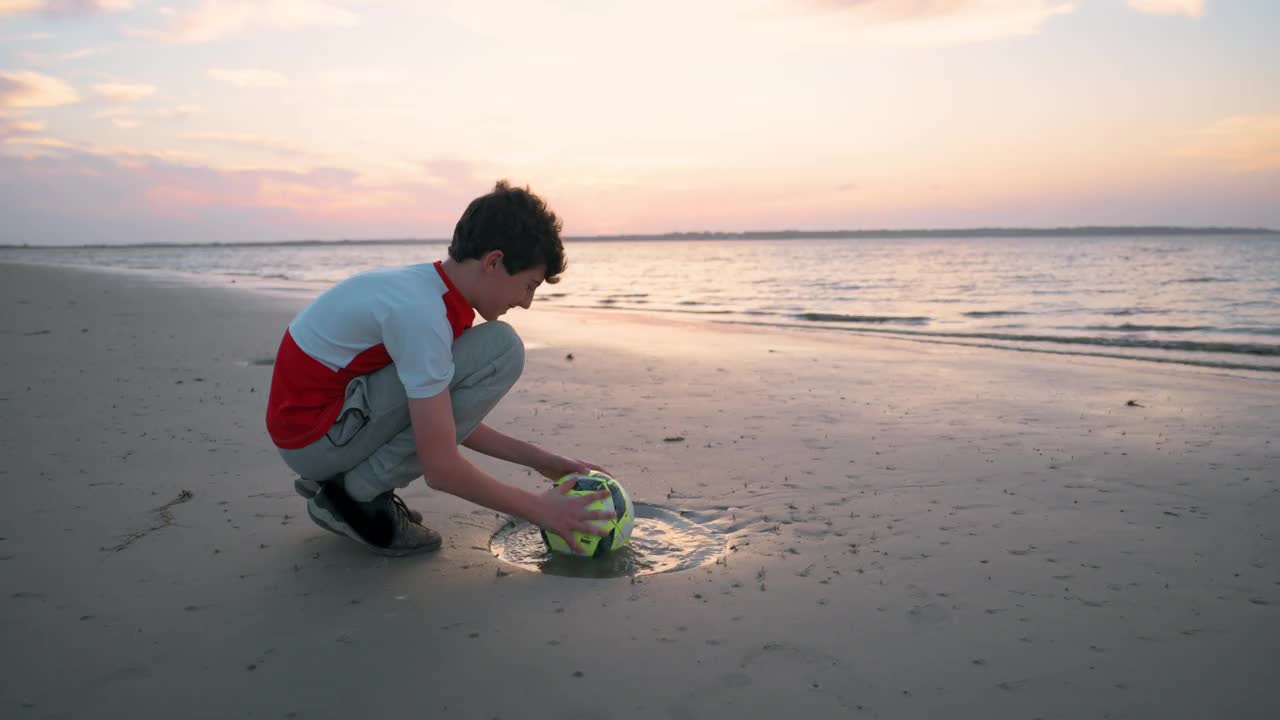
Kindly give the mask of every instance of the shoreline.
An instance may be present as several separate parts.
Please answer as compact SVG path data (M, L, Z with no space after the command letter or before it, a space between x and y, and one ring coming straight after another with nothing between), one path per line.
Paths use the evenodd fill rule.
M1085 358L1196 369L1280 383L1280 365L1261 365L1237 360L1238 353L1224 353L1165 346L1170 343L1154 342L1148 344L1105 343L1097 344L1069 336L1048 337L978 333L952 333L843 325L795 323L739 319L718 319L731 312L704 313L609 305L589 306L560 304L558 296L536 300L540 313L549 309L564 313L599 312L615 313L635 318L669 319L673 322L756 328L783 332L826 333L836 337L843 336L856 343L867 337L885 341L968 348L1047 356L1056 359ZM237 290L285 300L302 298L304 303L333 284L329 282L218 273L200 273L161 269L0 260L0 264L66 269L85 272L105 272L144 277L156 282L173 282L196 286ZM1266 356L1271 356L1274 347L1266 344L1255 346ZM1166 351L1190 353L1190 356L1161 356ZM1258 357L1245 351L1241 357ZM1109 351L1113 347L1130 353ZM1247 343L1236 343L1242 347L1252 347ZM1196 351L1207 357L1195 357ZM1060 346L1079 348L1068 350Z
M18 717L180 715L326 717L369 712L464 716L671 717L812 715L818 717L992 717L1269 718L1280 700L1269 680L1280 616L1280 387L1259 378L1090 358L1037 363L1010 353L636 316L542 308L510 314L528 349L525 376L488 421L504 431L609 467L638 501L661 505L724 534L725 554L706 568L636 579L582 580L513 571L487 549L501 517L416 483L402 494L447 540L436 556L398 560L375 558L312 526L261 426L273 353L286 323L308 298L110 273L0 264L0 327L11 363L0 390L0 406L21 420L1 442L9 499L0 510L0 567L11 581L4 621L8 648L0 657L0 707ZM507 482L539 486L525 471L479 457L477 463Z

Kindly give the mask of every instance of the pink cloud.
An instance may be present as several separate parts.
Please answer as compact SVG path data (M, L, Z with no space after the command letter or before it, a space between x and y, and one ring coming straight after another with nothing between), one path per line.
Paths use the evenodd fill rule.
M156 87L148 84L134 83L101 83L93 86L94 94L99 98L111 102L127 103L140 100L155 94Z
M76 15L123 11L133 8L134 0L0 0L0 16L39 13L49 15Z
M0 215L7 219L0 227L0 243L59 244L150 242L257 242L354 237L447 237L466 203L485 188L477 186L436 186L418 182L381 186L367 183L359 174L344 169L322 168L306 172L272 171L222 171L198 164L143 153L111 154L65 147L44 147L29 156L0 154Z
M26 108L51 107L77 103L80 99L75 89L65 82L57 78L32 71L0 71L0 110Z

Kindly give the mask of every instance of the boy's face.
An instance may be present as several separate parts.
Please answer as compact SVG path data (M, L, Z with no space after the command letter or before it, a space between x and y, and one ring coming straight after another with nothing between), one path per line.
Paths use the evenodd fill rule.
M501 251L494 251L485 255L482 259L485 281L484 292L476 299L475 310L487 321L495 320L511 309L518 306L527 309L531 306L535 292L545 278L545 267L535 267L512 274L508 273L501 261L502 255Z

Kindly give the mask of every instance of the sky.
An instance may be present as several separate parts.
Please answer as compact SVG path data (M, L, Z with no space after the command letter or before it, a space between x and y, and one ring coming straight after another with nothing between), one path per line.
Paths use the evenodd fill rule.
M563 218L566 235L703 231L944 228L985 226L1160 225L1280 227L1280 52L1280 3L1264 0L461 0L0 0L0 244L276 241L357 238L447 238L466 204L502 178L532 188Z

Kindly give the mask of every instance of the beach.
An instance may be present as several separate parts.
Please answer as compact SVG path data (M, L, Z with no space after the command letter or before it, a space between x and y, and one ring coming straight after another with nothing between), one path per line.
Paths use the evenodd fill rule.
M540 305L510 314L528 349L524 377L488 421L505 432L609 468L638 501L663 505L724 534L724 552L702 568L633 578L577 579L524 572L493 557L488 540L505 519L416 483L401 494L446 541L439 554L402 560L376 557L313 525L262 425L273 356L284 328L308 297L187 283L148 274L0 264L0 333L6 350L0 406L11 420L2 440L0 527L4 651L0 656L0 709L13 718L144 717L775 718L779 716L897 718L1273 718L1280 712L1275 656L1280 634L1280 383L1259 373L973 348ZM545 482L520 468L475 458L500 479L534 489Z

